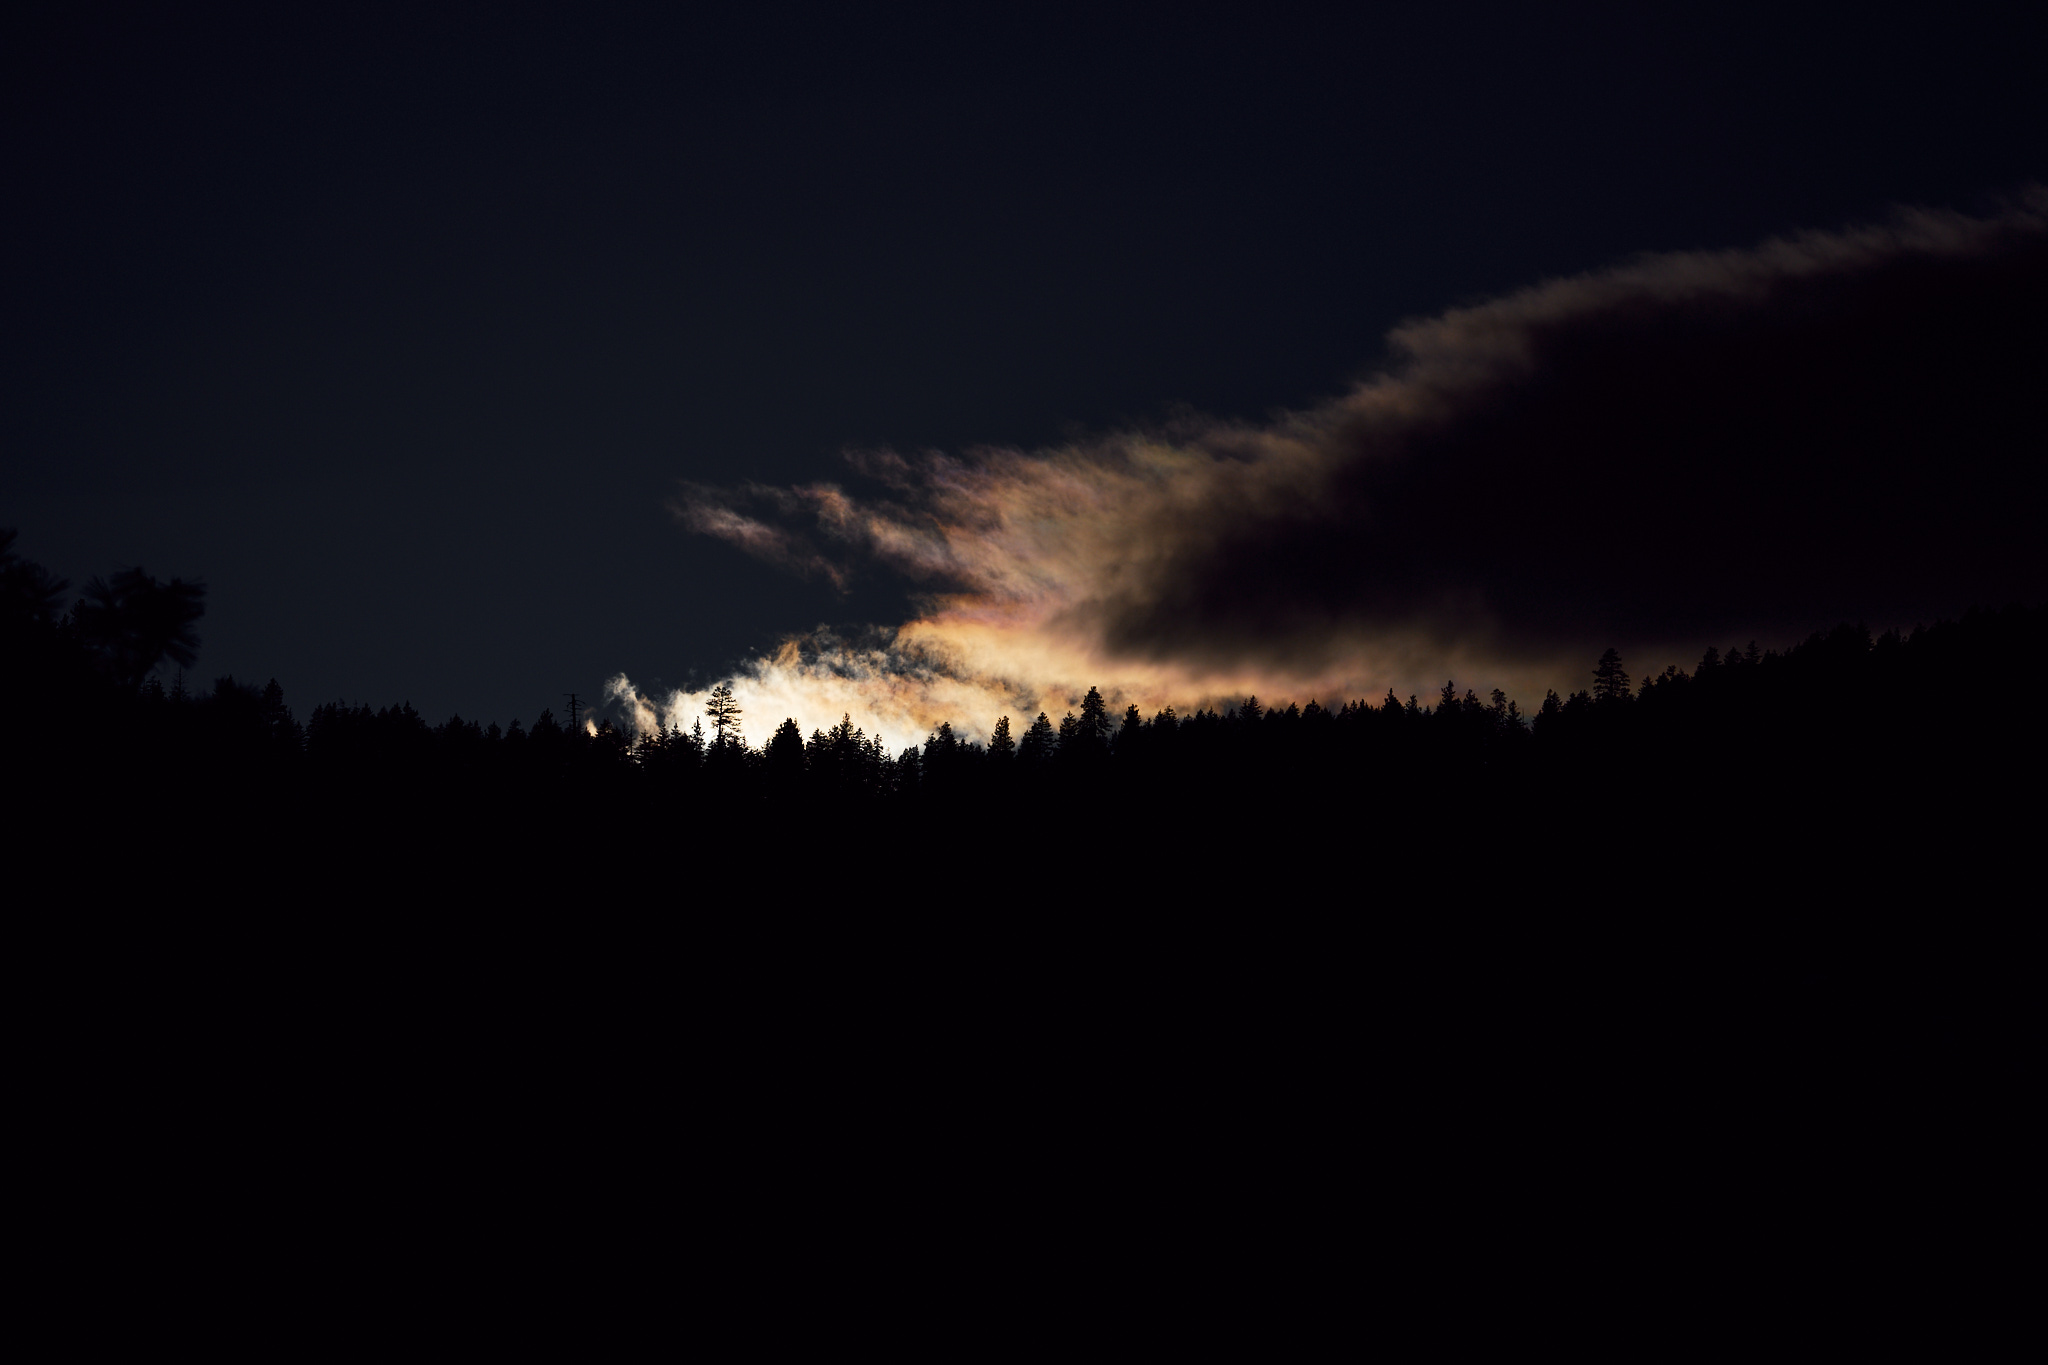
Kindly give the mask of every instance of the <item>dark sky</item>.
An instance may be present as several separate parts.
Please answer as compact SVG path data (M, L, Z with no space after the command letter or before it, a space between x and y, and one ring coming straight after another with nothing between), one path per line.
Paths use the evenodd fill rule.
M1651 251L1753 246L1770 235L1872 221L1901 203L1982 213L2048 172L2048 43L2015 6L1888 19L1860 6L1823 11L1432 6L1429 13L1176 7L1151 17L1029 7L1004 22L968 10L875 16L781 8L742 23L708 23L670 7L352 6L323 25L293 14L178 8L140 14L53 4L6 33L5 400L0 415L0 525L19 525L21 551L77 581L128 563L210 584L200 671L281 680L291 701L410 699L430 716L525 717L622 669L649 687L701 681L792 630L902 616L884 581L842 597L680 529L666 506L680 480L726 486L837 477L843 449L1037 445L1175 409L1248 420L1331 397L1378 362L1395 323Z

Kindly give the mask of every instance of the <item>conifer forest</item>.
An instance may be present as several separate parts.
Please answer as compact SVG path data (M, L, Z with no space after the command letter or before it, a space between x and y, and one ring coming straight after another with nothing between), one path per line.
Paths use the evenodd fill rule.
M959 739L950 721L919 737L870 736L850 720L805 735L792 718L744 715L723 686L691 726L631 734L611 718L573 724L545 704L530 718L425 717L405 701L293 700L276 679L199 678L203 588L133 570L90 583L69 603L66 585L11 551L3 564L9 764L18 788L152 809L156 817L336 831L357 827L431 849L443 834L488 842L529 826L542 847L589 821L603 834L671 841L678 850L714 848L821 852L855 839L955 851L963 834L1016 843L1025 860L1041 834L1066 870L1158 857L1184 871L1286 843L1315 868L1369 858L1384 876L1453 848L1482 865L1502 850L1609 841L1621 857L1640 836L1722 838L1746 812L1820 843L1865 840L1869 829L1951 831L1964 814L1983 828L2030 808L2044 740L2014 693L2043 663L2048 611L2016 605L1880 634L1847 622L1782 648L1705 646L1696 663L1634 677L1614 649L1589 662L1584 689L1525 701L1445 683L1432 697L1266 698L1116 714L1094 688L1061 714L994 718L989 743Z

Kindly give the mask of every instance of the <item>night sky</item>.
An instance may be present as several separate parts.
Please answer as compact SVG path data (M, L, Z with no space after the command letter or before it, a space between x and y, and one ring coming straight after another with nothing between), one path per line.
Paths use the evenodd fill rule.
M1774 237L1882 223L1904 206L1996 219L2048 177L2048 33L2014 5L1893 17L1846 6L1794 19L1778 6L1553 11L1539 6L1172 10L852 13L785 8L728 24L662 7L347 7L322 24L285 9L120 11L48 5L5 38L7 398L0 412L0 524L20 527L19 550L76 582L130 563L209 585L199 672L281 682L296 707L342 698L509 721L625 671L643 688L699 687L796 632L902 622L926 584L879 563L836 584L685 525L691 490L857 481L844 453L1035 449L1196 418L1255 425L1335 399L1388 362L1392 328L1653 253L1749 250ZM1876 336L1898 358L1940 318L1980 339L1966 401L2040 404L2032 358L1998 369L2014 320L1995 310L2040 285L2039 254L2024 246L1956 275L1877 265L1809 308L1807 332L1749 320L1737 343L1686 335L1655 354L1704 358L1745 395L1804 371L1797 355L1761 363L1749 338ZM1219 564L1234 584L1287 578L1264 543L1206 560L1172 546L1174 596L1104 607L1114 640L1154 653L1214 614L1209 652L1269 648L1234 622L1272 613L1199 595ZM1736 628L1709 608L1716 584L1682 576L1593 610L1563 588L1495 594L1510 619L1574 647L1612 627L1646 639ZM1970 596L2037 584L2034 559L1860 604L1851 569L1769 601L1746 583L1747 634L1824 628L1834 610L1960 610L1934 587ZM1609 391L1647 392L1600 356L1644 353L1611 329L1558 362L1555 393L1524 404L1557 450L1581 440L1568 420ZM1372 572L1376 605L1405 572L1478 564L1472 593L1509 581L1537 538L1464 527ZM2040 428L1990 422L1960 435L2006 442L1976 484L2013 510L2008 468ZM1326 534L1299 559L1306 596L1329 595L1354 542ZM1496 433L1471 437L1488 469L1514 480L1523 446ZM1891 392L1957 349L1944 341L1881 375ZM1328 618L1373 625L1353 592ZM1736 402L1755 421L1791 399Z

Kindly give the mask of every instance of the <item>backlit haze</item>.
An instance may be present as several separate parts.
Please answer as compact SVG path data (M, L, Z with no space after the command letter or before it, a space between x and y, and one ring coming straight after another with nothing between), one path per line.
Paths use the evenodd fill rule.
M983 740L999 716L1059 715L1098 685L1115 711L1215 704L1433 696L1445 681L1523 701L1584 686L1594 655L1612 643L1649 672L1763 634L1780 645L1841 618L1889 627L2048 590L2035 540L2048 435L2035 398L2048 358L2033 321L2048 304L2048 197L2036 191L1990 217L1902 210L1881 224L1770 241L1753 250L1655 255L1402 325L1389 338L1387 365L1338 399L1257 425L1184 417L1032 451L850 452L847 482L681 488L671 507L682 529L843 589L862 574L896 574L920 592L918 614L853 641L826 631L791 638L730 678L756 743L785 716L815 730L847 717L899 746L943 723ZM606 695L636 727L691 724L706 690L648 695L621 673Z

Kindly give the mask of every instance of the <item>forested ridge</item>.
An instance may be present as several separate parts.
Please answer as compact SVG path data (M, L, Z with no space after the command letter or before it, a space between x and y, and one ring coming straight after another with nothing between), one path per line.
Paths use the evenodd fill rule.
M610 719L571 725L545 707L531 723L425 718L408 703L321 702L297 713L276 680L190 682L204 590L133 571L93 583L67 608L64 585L3 547L9 766L49 792L246 804L269 812L318 807L326 818L457 820L510 808L732 819L754 807L792 817L791 836L837 817L926 822L1051 818L1070 824L1205 822L1220 811L1387 833L1554 814L1599 830L1667 811L1725 810L1742 803L1883 800L1938 812L2038 773L2043 726L2017 697L2041 674L2048 610L2016 605L1882 636L1846 623L1785 649L1707 648L1696 664L1633 680L1613 649L1589 668L1585 690L1548 695L1529 711L1497 690L1484 698L1448 679L1433 697L1240 701L1188 711L1113 712L1095 688L1061 716L995 717L989 744L959 739L950 723L896 749L847 720L805 736L792 719L743 716L725 688L691 727L632 735ZM750 744L745 727L767 721L767 739Z
M1590 664L1585 688L1522 708L1447 682L1434 697L1262 702L1114 715L1097 693L969 744L946 725L893 753L849 721L806 736L780 718L755 745L723 696L684 731L427 719L411 706L324 702L296 713L277 682L181 682L196 653L197 591L135 574L89 586L75 609L47 574L5 561L6 758L12 934L56 1116L137 1094L133 1112L58 1128L53 1146L119 1155L108 1135L178 1130L197 1106L265 1096L259 1143L284 1113L351 1136L352 1111L402 1104L408 1134L473 1113L516 1131L547 1104L617 1141L688 1147L708 1128L737 1160L786 1151L792 1168L897 1112L946 1137L980 1125L1050 1148L1107 1124L1160 1123L1144 1161L1197 1133L1279 1125L1289 1171L1379 1153L1400 1181L1445 1160L1456 1178L1422 1183L1436 1219L1447 1188L1488 1209L1561 1202L1524 1220L1543 1240L1582 1217L1588 1179L1618 1180L1639 1215L1768 1225L1778 1180L1852 1229L1920 1216L1894 1190L1937 1122L1960 1145L1942 1201L1995 1202L2024 1130L2010 1113L2039 970L2024 864L2036 833L2043 728L2028 699L2048 629L2041 607L1981 611L1899 635L1844 625L1780 651L1743 647L1633 681L1617 654ZM333 1076L353 1077L375 1103L331 1103ZM1691 1205L1643 1199L1673 1169Z

